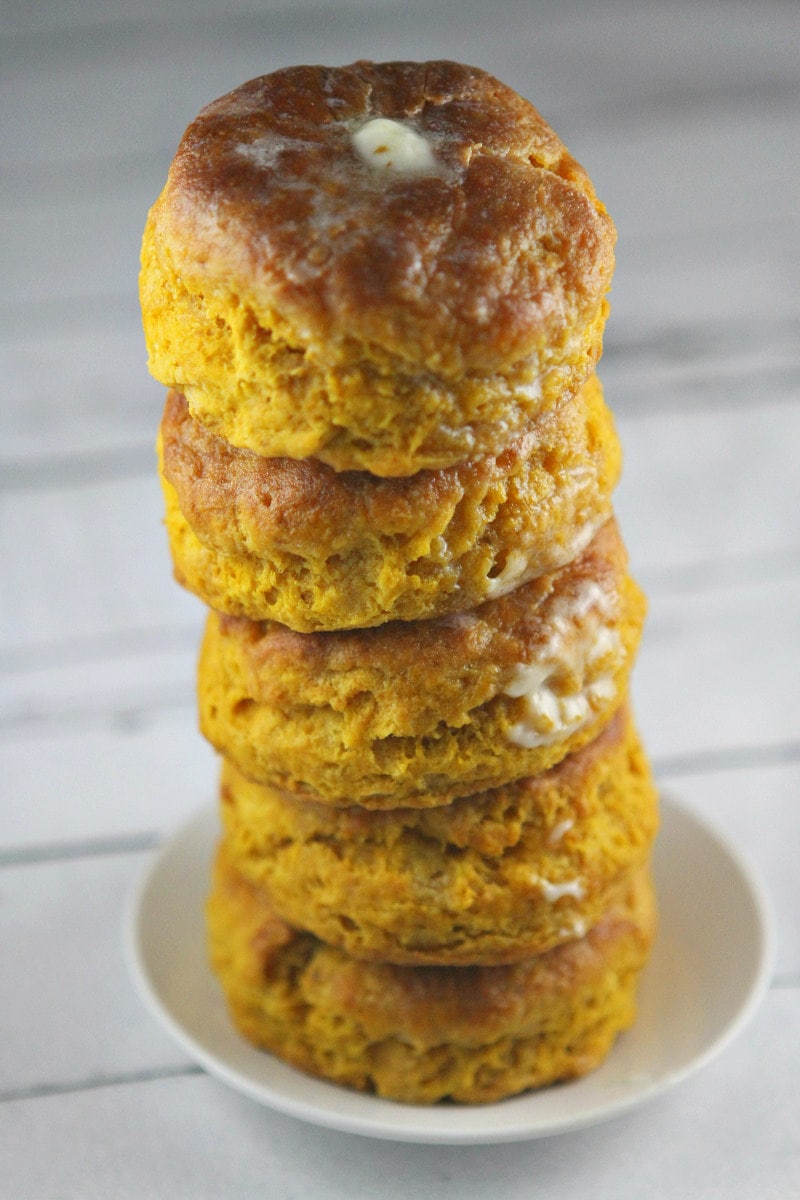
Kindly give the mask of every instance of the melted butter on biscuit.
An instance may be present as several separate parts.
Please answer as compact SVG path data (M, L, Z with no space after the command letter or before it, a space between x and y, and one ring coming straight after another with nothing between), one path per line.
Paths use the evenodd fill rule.
M538 887L546 902L555 903L565 895L578 900L584 899L585 887L583 881L578 877L559 883L549 881L533 873L531 877L531 882Z
M390 170L400 174L432 174L438 172L438 165L430 143L409 125L387 118L376 118L369 121L352 134L353 145L360 158L368 165L379 170Z
M613 612L614 602L595 581L587 581L574 595L557 604L549 619L550 635L532 662L517 664L503 691L511 697L525 697L525 718L508 729L508 737L512 743L530 749L560 740L588 724L600 708L616 698L615 672L625 652L619 633L603 621Z

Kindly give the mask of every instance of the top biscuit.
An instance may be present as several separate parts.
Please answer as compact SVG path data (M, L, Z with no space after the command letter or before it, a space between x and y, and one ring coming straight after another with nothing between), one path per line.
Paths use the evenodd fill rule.
M151 370L165 385L183 390L195 418L231 443L267 456L318 457L338 470L363 469L381 475L404 475L500 450L541 409L575 392L599 358L613 263L614 228L585 173L533 106L479 69L444 61L293 67L251 80L204 108L183 136L162 193L149 215L143 246L141 296Z

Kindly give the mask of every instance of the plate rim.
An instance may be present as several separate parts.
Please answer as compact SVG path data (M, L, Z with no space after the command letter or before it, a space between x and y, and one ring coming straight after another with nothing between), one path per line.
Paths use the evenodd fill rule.
M146 902L158 876L183 844L199 837L207 844L209 864L220 826L216 803L200 805L169 832L152 851L129 892L123 916L123 954L137 994L151 1015L192 1060L221 1082L260 1104L294 1118L332 1130L379 1139L422 1144L483 1145L532 1140L574 1131L623 1115L667 1091L708 1065L738 1036L758 1008L769 985L776 955L775 925L768 891L757 871L725 833L694 808L679 800L671 789L660 789L661 824L682 821L706 837L731 867L745 899L751 903L758 934L757 950L750 965L751 980L736 1011L704 1048L679 1067L586 1111L544 1121L512 1120L513 1104L535 1099L536 1092L491 1104L466 1106L406 1105L358 1092L309 1076L263 1051L242 1045L260 1063L271 1060L279 1074L286 1074L301 1087L333 1097L329 1106L302 1099L248 1078L200 1042L171 1011L153 977L145 948L143 926ZM376 1110L369 1118L336 1106L335 1100L345 1095L356 1106ZM482 1130L479 1117L507 1112L509 1121ZM585 1081L580 1079L563 1086L576 1090Z

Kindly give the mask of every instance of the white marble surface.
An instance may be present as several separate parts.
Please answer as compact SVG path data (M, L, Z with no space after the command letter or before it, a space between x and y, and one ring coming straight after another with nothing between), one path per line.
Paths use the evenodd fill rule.
M800 835L800 423L797 262L800 141L800 7L784 2L512 2L351 0L196 0L35 0L4 6L0 34L1 153L0 448L0 774L0 1197L11 1200L229 1198L551 1197L785 1199L800 1195L800 893L795 872ZM147 376L136 302L137 255L142 224L185 124L203 103L252 75L292 62L435 56L461 58L492 70L534 100L590 171L619 228L619 253L602 374L627 453L617 509L637 575L650 594L650 619L633 686L640 724L663 783L723 831L763 876L776 914L778 945L773 982L755 1018L721 1057L686 1083L633 1114L585 1131L503 1147L461 1148L399 1145L324 1131L259 1107L203 1074L153 1023L134 993L123 964L120 927L127 894L158 839L214 791L214 758L196 732L192 678L202 609L171 582L152 449L163 393Z

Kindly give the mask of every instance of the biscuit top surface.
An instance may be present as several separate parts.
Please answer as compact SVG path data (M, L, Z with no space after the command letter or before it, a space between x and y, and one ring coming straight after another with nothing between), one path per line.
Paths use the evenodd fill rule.
M178 269L243 298L285 325L289 340L328 357L352 342L376 345L420 367L454 377L466 371L496 371L525 358L601 303L613 271L614 229L587 176L536 110L516 93L479 69L443 62L356 63L347 67L296 66L251 80L205 107L185 132L150 220Z

